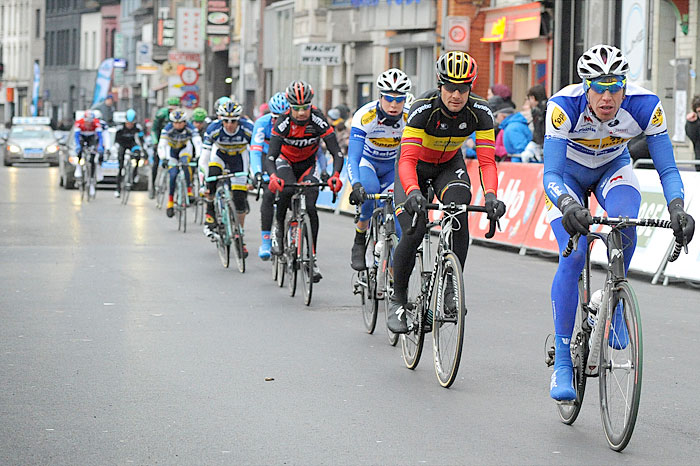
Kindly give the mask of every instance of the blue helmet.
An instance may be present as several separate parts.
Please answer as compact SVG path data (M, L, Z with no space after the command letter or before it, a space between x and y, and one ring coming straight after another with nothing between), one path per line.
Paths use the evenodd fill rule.
M129 122L135 122L136 118L136 114L135 110L130 108L126 112L126 121Z
M269 111L274 114L279 115L283 113L289 109L289 104L285 96L282 92L278 92L271 97L268 103Z

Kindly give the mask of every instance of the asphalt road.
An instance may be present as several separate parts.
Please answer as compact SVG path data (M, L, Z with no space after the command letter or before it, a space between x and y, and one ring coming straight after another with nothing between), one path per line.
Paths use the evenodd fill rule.
M245 275L221 267L214 247L196 227L184 234L141 192L132 194L129 206L122 207L110 191L100 190L94 203L82 204L77 192L59 189L57 168L13 167L0 171L0 464L102 465L123 464L379 465L524 464L694 464L700 452L700 408L696 400L700 383L700 320L697 290L682 286L650 286L647 279L631 279L642 305L645 350L644 385L637 426L632 441L621 455L608 449L601 426L596 380L591 380L583 410L574 427L561 424L548 394L550 370L543 364L543 342L552 327L548 292L556 264L551 260L475 245L471 249L465 278L469 311L461 370L452 389L441 389L435 377L429 345L416 371L404 368L399 348L389 347L381 326L373 336L365 334L358 304L350 289L349 249L353 232L351 218L322 213L318 260L325 278L316 286L310 309L271 282L270 266L254 257L259 243L259 217L256 203L249 218L247 239L251 254Z

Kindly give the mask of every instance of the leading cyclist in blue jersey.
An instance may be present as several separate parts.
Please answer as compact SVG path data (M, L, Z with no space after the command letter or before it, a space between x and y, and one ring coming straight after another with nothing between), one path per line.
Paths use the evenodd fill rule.
M380 93L379 99L366 104L353 115L348 151L348 171L352 189L349 200L351 204L362 206L351 254L351 268L360 271L366 268L365 257L366 235L375 202L363 200L365 193L375 194L393 191L394 183L394 169L400 149L401 138L408 115L406 104L407 93L411 88L411 81L403 71L392 67L377 77L377 87Z
M577 70L584 83L567 86L552 97L547 106L543 181L549 208L548 216L560 250L559 265L552 284L551 297L555 331L555 363L550 385L550 396L557 401L575 400L570 343L578 300L578 278L585 264L586 238L591 219L590 211L582 206L585 191L590 187L601 205L611 217L637 217L641 201L639 183L633 171L626 142L644 132L656 170L660 177L676 240L685 244L693 238L694 219L684 211L684 194L682 181L675 163L672 145L667 132L665 115L658 96L643 88L627 83L628 62L620 50L610 45L596 45L585 52L578 61ZM615 310L608 344L617 349L625 348L629 340L622 312ZM636 245L636 231L633 226L622 230L625 270L629 267ZM570 236L581 233L577 250L565 259L562 255Z

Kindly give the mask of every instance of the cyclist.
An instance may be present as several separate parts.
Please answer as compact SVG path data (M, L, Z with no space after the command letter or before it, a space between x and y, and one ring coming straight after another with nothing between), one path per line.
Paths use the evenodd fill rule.
M561 252L566 246L570 235L581 234L577 250L568 257L561 257L551 288L551 296L555 335L555 362L550 387L550 396L558 401L575 399L570 344L578 298L577 280L585 264L586 238L591 218L590 212L582 206L583 195L590 186L600 204L612 217L637 217L641 201L639 184L633 171L626 142L640 133L645 133L650 153L660 177L676 239L680 242L691 241L694 230L694 221L683 209L683 185L675 163L672 146L667 131L665 115L658 97L649 91L627 82L629 66L626 58L618 48L607 45L596 45L585 52L578 60L577 71L584 83L567 86L552 97L547 106L544 152L544 185L549 209L548 216ZM616 308L613 318L609 344L618 350L627 346L628 336L622 313ZM629 266L636 244L636 229L631 227L622 231L625 269Z
M217 176L223 174L224 166L230 173L247 172L249 162L246 150L251 139L254 124L246 118L242 117L242 105L230 100L219 106L217 110L218 119L209 125L206 132L201 156L199 162L199 169L207 176ZM231 178L231 186L235 210L242 228L244 225L246 213L247 176ZM208 182L207 187L207 209L205 217L204 234L209 237L213 237L215 224L213 199L217 182ZM244 244L243 253L246 257L248 252ZM212 153L212 149L215 144L217 148Z
M118 199L120 195L122 171L124 167L124 156L127 149L131 150L133 159L136 160L136 166L138 167L141 151L142 140L144 136L143 129L140 124L136 123L136 113L134 109L128 109L126 112L126 120L122 125L118 126L115 137L115 141L119 146L118 154L119 170L117 173L117 186L114 194ZM133 183L138 183L138 174L134 173Z
M180 108L173 110L170 114L170 123L164 127L159 138L158 151L160 162L163 167L170 167L169 172L170 176L169 197L166 213L168 217L174 217L174 201L175 181L178 171L177 165L180 158L189 163L194 152L194 147L201 143L199 135L194 127L187 122L187 117L184 111ZM190 170L185 170L188 196L192 197L192 186L190 174Z
M272 129L278 117L290 108L284 93L278 92L269 99L268 106L270 112L259 117L254 124L252 140L250 147L250 158L251 170L258 185L263 181L262 153L267 154ZM260 209L261 217L261 234L262 240L258 255L263 260L269 260L270 256L271 242L270 235L273 219L273 211L274 195L266 186L263 193Z
M104 152L103 141L102 126L92 110L86 110L82 118L78 119L75 124L75 130L74 135L78 160L75 171L75 178L82 178L82 169L80 162L85 147L95 147L100 155ZM92 155L89 161L93 173L95 173L95 159ZM94 195L94 188L91 184L90 189L90 195Z
M272 131L267 157L265 159L265 169L270 175L269 189L273 193L279 193L276 215L277 223L272 239L272 254L281 254L282 229L287 211L294 193L294 189L284 189L285 183L308 182L319 182L313 173L320 140L324 141L333 158L333 175L326 181L332 191L337 193L343 187L339 176L343 163L343 157L333 130L322 112L311 104L314 94L312 87L305 81L298 80L290 82L285 94L291 108L278 118ZM315 206L318 195L318 189L307 189L306 200L306 208L311 224L315 256L319 224L318 213ZM317 282L323 277L315 260L313 279Z
M220 96L215 102L214 106L214 110L215 114L210 119L213 121L219 119L219 115L217 114L219 107L223 104L233 100L228 96Z
M418 97L411 108L401 142L401 152L397 165L394 194L397 217L403 232L394 256L394 294L390 298L390 312L387 325L394 333L407 333L409 329L404 307L407 301L408 281L414 265L416 251L426 231L426 215L419 215L415 230L410 235L408 231L414 214L423 213L426 203L426 183L429 179L440 202L470 203L471 199L470 182L460 148L467 137L476 130L477 149L488 219L498 219L505 211L505 205L496 198L498 180L494 152L493 118L485 100L471 93L471 87L477 76L477 64L469 54L458 51L451 51L440 56L436 63L438 88ZM466 212L457 216L457 228L453 230L453 248L463 267L466 260L469 238ZM446 303L450 302L448 289Z
M376 82L381 97L364 105L353 115L348 152L348 172L352 190L349 200L352 205L362 205L361 214L356 225L356 232L351 254L351 268L360 271L366 269L365 256L365 249L367 228L374 208L375 201L364 201L365 193L375 194L393 190L394 184L394 168L401 138L407 119L408 110L405 106L407 94L411 87L411 81L403 71L393 68L379 75Z
M199 134L202 140L203 140L206 130L211 121L209 118L205 109L201 107L196 107L192 113L191 118L191 122Z
M162 130L168 123L170 113L178 107L180 103L180 98L172 96L167 99L167 106L159 109L156 113L151 129L152 145L158 147L158 145ZM159 155L158 150L153 151L154 158L151 175L152 177L153 185L155 185L158 166L159 164ZM151 192L149 195L150 199L154 197L155 193Z

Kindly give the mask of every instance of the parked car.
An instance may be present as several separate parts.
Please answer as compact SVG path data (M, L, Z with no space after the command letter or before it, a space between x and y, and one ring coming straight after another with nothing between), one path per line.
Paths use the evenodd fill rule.
M78 161L75 142L75 128L72 128L66 138L65 143L60 145L60 155L58 159L59 171L59 185L67 189L76 188L74 172ZM98 182L98 187L104 185L116 186L116 179L118 171L118 145L113 143L116 133L116 128L111 127L103 132L103 143L105 148L102 166L103 179ZM140 161L137 173L139 176L139 182L131 189L140 190L146 190L148 187L148 183L150 168L147 164L147 156Z
M16 162L40 162L58 165L59 144L50 126L50 119L46 117L13 117L9 134L1 140L0 148L3 153L3 164L8 166Z

